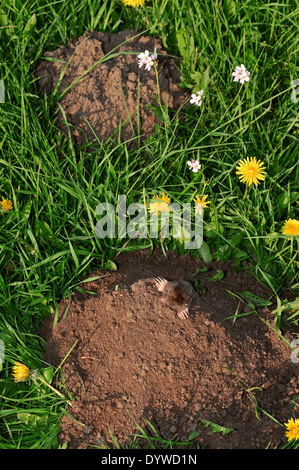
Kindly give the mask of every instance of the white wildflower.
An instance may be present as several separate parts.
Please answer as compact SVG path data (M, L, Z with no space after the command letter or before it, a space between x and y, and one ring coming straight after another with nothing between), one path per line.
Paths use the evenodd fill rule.
M235 70L232 74L232 76L236 77L234 79L235 82L241 81L240 82L242 85L245 81L248 82L249 80L250 72L245 68L244 64L241 64L241 67L237 66Z
M187 161L187 163L189 167L190 171L192 169L193 172L196 173L200 170L201 166L198 160L196 160L192 159L191 161Z
M201 90L196 93L198 94L192 94L191 96L190 103L195 104L198 106L201 106L202 102L202 98L205 98L205 96L203 96L203 90Z
M144 53L140 53L138 56L138 60L139 68L140 68L144 65L146 70L150 71L152 66L156 63L155 62L157 59L156 47L155 46L154 53L155 54L149 55L149 51L147 49Z

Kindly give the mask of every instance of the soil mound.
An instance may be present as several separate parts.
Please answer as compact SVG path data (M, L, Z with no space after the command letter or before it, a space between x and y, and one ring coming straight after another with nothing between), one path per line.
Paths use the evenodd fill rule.
M70 126L70 131L77 144L81 145L95 140L95 135L101 141L105 140L122 125L121 132L122 139L129 139L138 134L138 124L139 118L141 125L139 132L145 138L153 133L158 119L152 111L148 109L148 105L157 106L157 87L156 74L154 68L147 72L144 67L139 68L137 55L146 50L153 54L155 46L158 54L159 80L159 85L162 103L168 103L170 109L177 110L188 97L184 90L178 86L181 80L181 75L178 68L179 61L169 57L162 47L161 40L148 36L139 36L122 45L123 42L136 36L137 32L132 30L125 30L116 34L97 32L86 32L78 39L74 39L66 46L62 46L54 51L47 52L43 55L52 61L43 61L38 67L36 74L39 78L38 82L39 91L49 93L54 91L64 69L66 69L59 86L59 95L63 93L69 86L98 61L116 48L113 54L119 54L99 64L88 73L74 86L69 90L59 102L66 116L58 109L58 126L66 132L65 117Z
M52 329L53 318L45 319L40 333L47 341L44 359L57 367L77 340L76 345L68 357L63 367L66 383L75 400L69 411L84 427L65 415L61 422L61 440L68 443L69 448L84 448L105 443L113 447L108 427L119 442L126 443L138 431L131 417L140 425L145 426L144 417L151 422L162 438L169 439L176 434L185 441L193 430L199 430L198 444L212 448L262 448L279 446L286 442L284 428L268 416L285 423L298 409L293 401L298 393L298 365L291 361L291 349L273 330L273 317L267 308L257 307L257 313L249 313L247 308L235 295L246 291L266 300L270 298L269 292L248 273L234 270L230 262L211 263L205 271L197 272L206 266L202 260L178 255L170 250L166 258L158 249L148 258L149 251L143 251L119 255L117 271L97 272L102 278L81 286L94 294L75 293L72 298L61 302L58 324ZM195 306L187 320L179 320L176 311L160 302L161 295L156 288L154 279L159 276L172 280L199 281L200 306ZM225 435L212 433L210 427L203 427L203 419L234 430ZM285 338L291 342L294 336L284 331ZM243 315L234 320L227 318L237 313Z

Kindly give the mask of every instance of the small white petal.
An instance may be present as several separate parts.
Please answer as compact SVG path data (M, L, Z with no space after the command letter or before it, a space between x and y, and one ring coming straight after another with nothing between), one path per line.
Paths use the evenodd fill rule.
M153 53L151 57L156 60L157 59L156 46L154 49L154 55Z

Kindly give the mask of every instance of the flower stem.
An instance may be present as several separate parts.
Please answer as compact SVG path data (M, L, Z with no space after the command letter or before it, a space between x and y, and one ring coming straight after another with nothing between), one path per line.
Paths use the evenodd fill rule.
M41 376L39 376L38 379L42 381L41 382L48 386L48 387L56 393L62 398L66 398L65 396L56 389L50 384Z
M198 172L200 173L197 173L194 177L179 195L180 197L188 191L191 186L195 186L194 185L198 180L202 173L202 171Z
M243 201L246 197L248 192L249 186L247 183L246 186L245 192L243 197Z
M238 98L243 87L243 83L239 88L238 92L235 97L231 104L229 105L224 114L221 118L220 122L222 122L224 118L228 112L230 108L232 108L233 105Z

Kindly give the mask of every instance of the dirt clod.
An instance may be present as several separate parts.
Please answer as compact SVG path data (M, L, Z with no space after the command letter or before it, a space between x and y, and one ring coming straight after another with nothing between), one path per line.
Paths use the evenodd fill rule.
M36 74L39 79L37 83L41 93L53 93L65 67L65 72L59 86L58 96L62 94L68 87L98 61L112 51L116 56L104 61L91 70L58 101L66 116L58 109L58 126L68 135L68 129L64 122L66 117L71 135L78 145L97 140L102 141L106 139L121 126L121 137L125 140L141 134L143 139L154 133L155 124L159 122L154 113L149 109L148 105L158 106L156 96L158 91L157 86L156 74L154 68L147 72L144 67L139 68L137 55L146 50L153 54L155 46L158 54L159 84L162 103L167 103L172 110L177 110L189 96L179 85L181 78L178 59L171 58L162 48L161 40L148 36L139 36L131 40L138 32L131 30L125 30L116 34L97 32L85 32L80 38L72 40L67 46L62 46L54 51L47 52L43 55L52 61L43 61L38 67ZM138 130L138 122L140 118L141 128ZM126 40L130 40L122 45Z
M169 439L176 433L181 440L187 439L192 431L199 430L198 444L212 448L260 448L280 446L286 442L284 429L274 419L284 423L298 411L298 370L298 365L290 361L291 349L272 328L274 324L272 313L262 313L263 308L257 306L257 313L246 314L243 303L234 295L246 291L268 300L271 294L247 272L235 270L230 262L211 263L206 272L192 277L204 264L202 260L178 255L170 250L166 259L159 249L151 257L146 250L118 256L118 271L99 272L102 278L81 286L95 294L74 293L65 320L63 316L70 300L62 300L60 307L59 320L53 331L51 318L45 319L40 333L46 340L45 360L57 367L78 339L77 343L63 366L66 383L75 400L70 412L84 427L66 415L62 418L60 439L71 448L86 448L88 444L99 445L101 441L113 447L108 426L119 443L128 442L137 430L132 418L144 427L143 417L151 422L161 437ZM199 281L200 305L191 310L188 320L180 320L175 310L162 304L154 280L159 276L172 280ZM203 419L234 430L225 435L211 432L211 426L205 426ZM221 269L225 275L221 281L211 279ZM285 337L290 343L294 336L285 330ZM227 318L237 313L241 315L235 321Z

